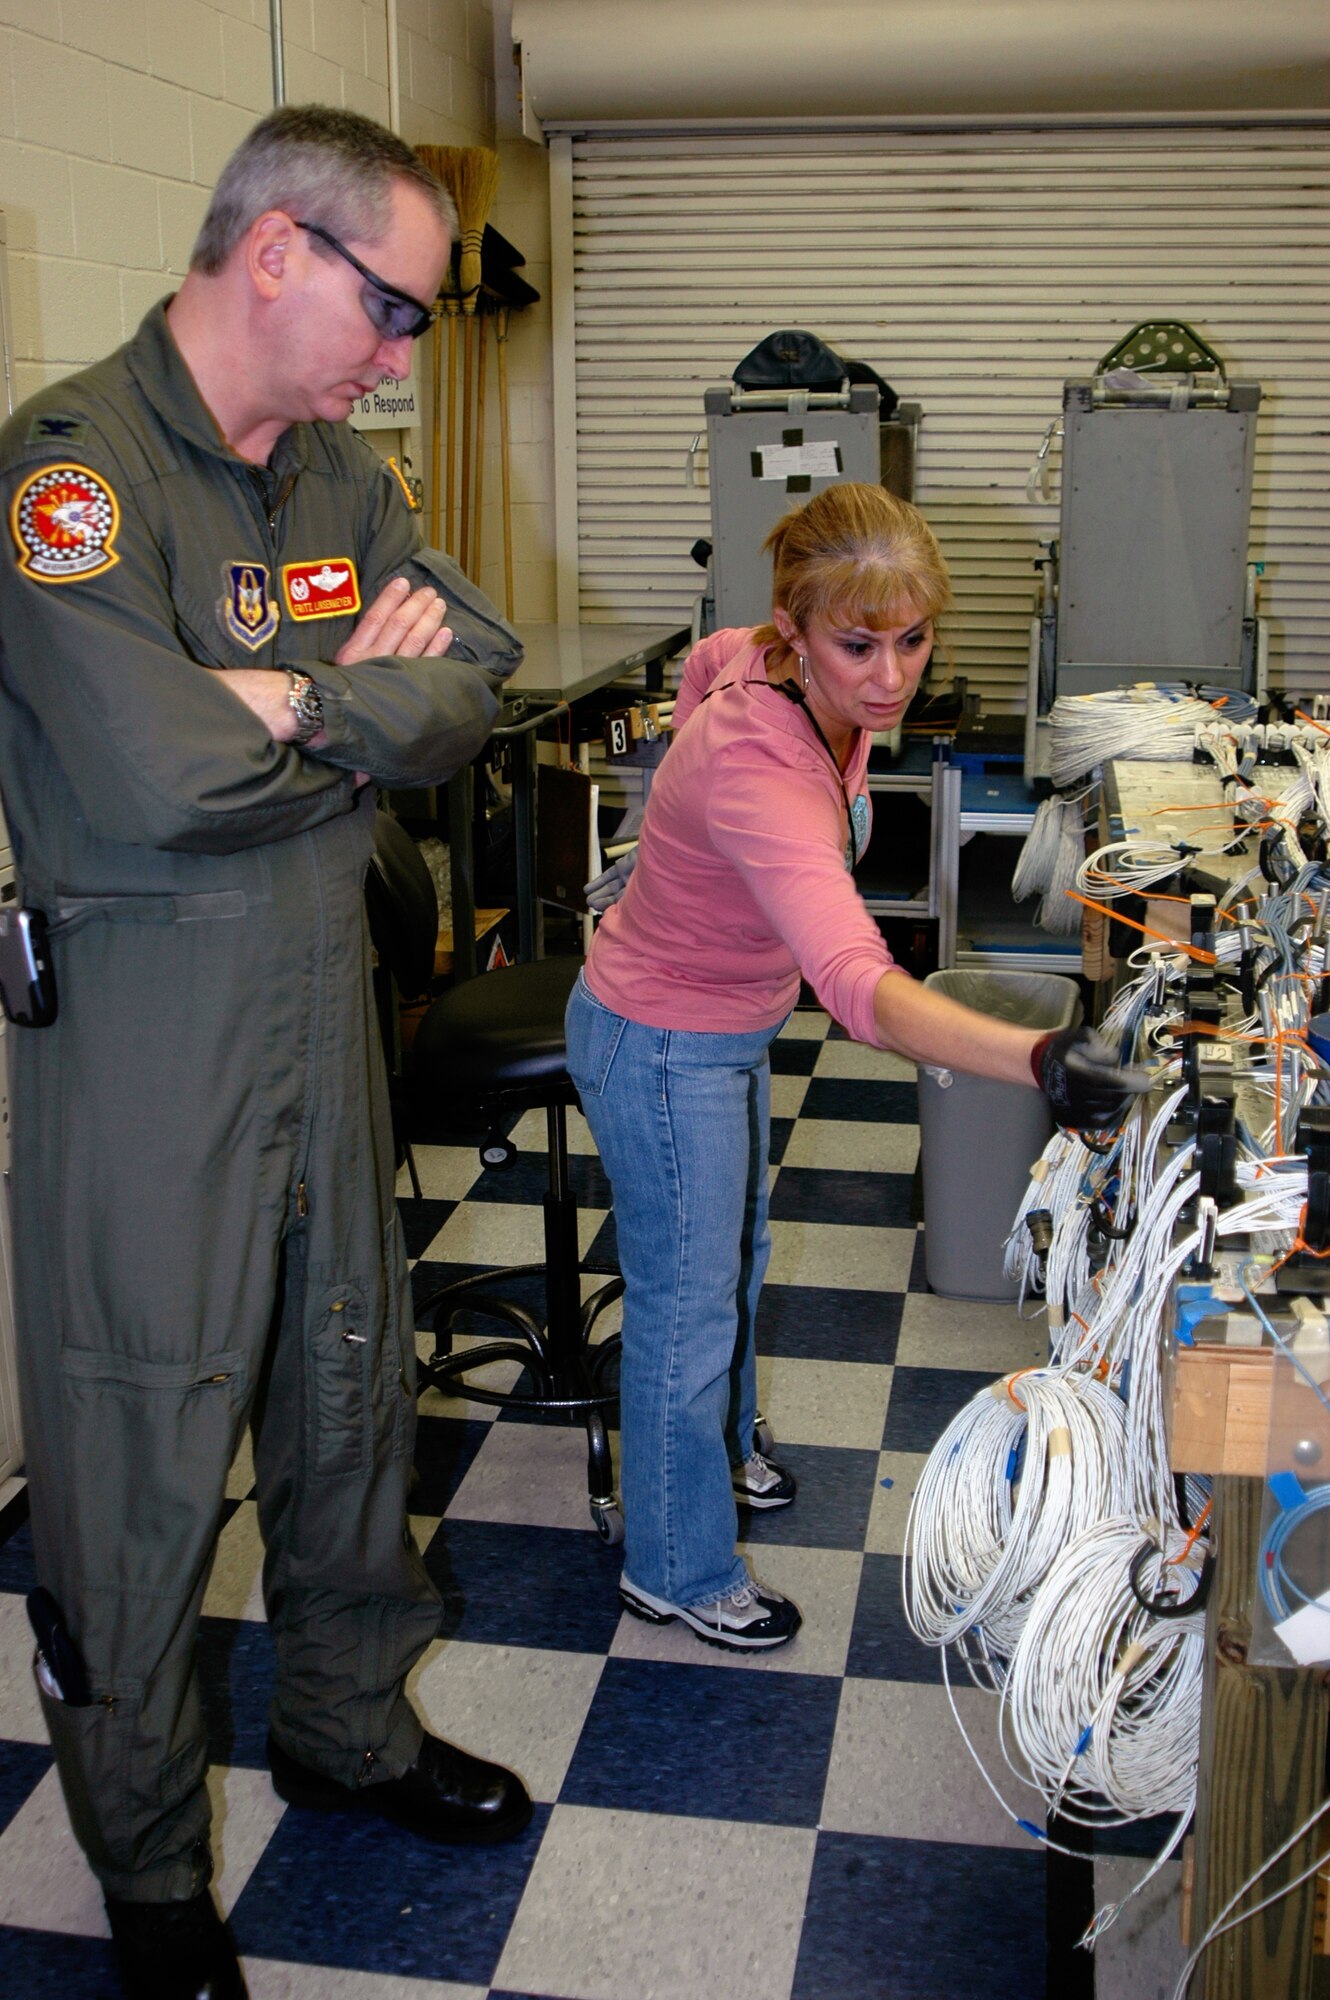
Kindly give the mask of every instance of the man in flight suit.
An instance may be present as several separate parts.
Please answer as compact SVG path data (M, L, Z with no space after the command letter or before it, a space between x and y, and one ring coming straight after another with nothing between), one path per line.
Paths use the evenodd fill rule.
M362 906L377 786L441 783L483 746L520 645L475 592L444 625L446 560L424 548L400 484L344 420L382 376L404 377L448 260L452 204L407 146L366 119L318 107L284 107L261 122L224 169L183 285L116 355L31 399L0 433L0 472L11 545L0 563L0 778L26 905L46 914L59 998L54 1025L13 1029L15 1263L21 1382L38 1578L75 1649L38 1663L42 1697L73 1827L100 1882L132 1995L244 1995L238 1959L211 1899L205 1739L194 1658L197 1623L241 1427L250 1423L277 1677L268 1752L278 1793L300 1806L378 1813L435 1840L505 1839L526 1825L531 1804L518 1777L429 1736L404 1697L404 1676L437 1632L437 1600L405 1522L413 1434L415 1346Z

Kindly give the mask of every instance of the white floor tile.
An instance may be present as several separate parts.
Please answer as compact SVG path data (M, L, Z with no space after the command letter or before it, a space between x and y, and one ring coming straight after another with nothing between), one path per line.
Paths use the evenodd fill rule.
M251 1501L243 1501L222 1531L203 1606L204 1616L256 1621L262 1621L266 1616L262 1592L263 1547L259 1529L257 1504Z
M886 1364L817 1361L794 1358L771 1358L758 1355L758 1403L778 1439L787 1444L825 1445L880 1450L893 1370Z
M898 1125L866 1121L800 1118L782 1155L782 1165L804 1168L852 1170L866 1172L913 1174L918 1154L918 1131L913 1124Z
M495 1985L509 1990L565 1996L565 2000L620 2000L649 1993L652 2000L694 2000L717 1989L717 1964L723 1964L726 1993L760 1992L765 2000L789 2000L816 1835L810 1830L575 1807L556 1807L495 1976Z
M32 1672L34 1639L23 1596L15 1591L0 1594L0 1738L28 1744L45 1744L48 1736Z
M1181 1938L1181 1862L1175 1858L1169 1861L1139 1895L1127 1902L1113 1926L1100 1938L1094 1953L1095 2000L1171 2000L1189 1950ZM1152 1865L1146 1859L1105 1857L1094 1863L1095 1898L1097 1907L1124 1899Z
M832 1078L915 1082L918 1070L913 1062L892 1052L878 1050L856 1042L837 1039L826 1042L819 1053L815 1074L819 1079Z
M834 1223L821 1224L775 1221L771 1224L772 1254L768 1274L769 1282L871 1290L905 1291L907 1285L916 1231Z
M251 2000L487 2000L488 1987L353 1971L338 1967L299 1964L246 1957L242 1960Z
M1030 1849L1036 1844L999 1808L959 1734L943 1686L847 1678L844 1684L821 1821L830 1830L867 1835ZM997 1699L969 1686L954 1690L964 1726L999 1789L1020 1815L1042 1825L1044 1815L1039 1795L1019 1785L1004 1763L997 1743Z
M931 1294L915 1293L908 1295L903 1308L897 1356L900 1365L978 1370L997 1376L1019 1367L1041 1365L1048 1360L1047 1318L1022 1319L1014 1304L990 1303L945 1299Z
M773 1076L771 1082L771 1114L773 1118L797 1118L807 1091L809 1079L806 1075L793 1075L779 1074Z
M524 1423L494 1424L446 1509L450 1518L593 1530L588 1504L586 1431L579 1425L576 1429Z
M477 1147L422 1145L413 1148L422 1195L426 1199L462 1200L472 1188L482 1171ZM397 1176L396 1191L399 1197L411 1198L413 1194L408 1170L404 1164Z
M224 1912L232 1911L287 1808L276 1794L267 1771L240 1767L211 1767L207 1780L212 1810L212 1837L217 1892Z
M73 1836L55 1768L49 1769L0 1836L0 1922L87 1938L110 1936L100 1889Z
M408 1689L432 1730L469 1750L518 1770L535 1799L552 1802L558 1796L604 1666L604 1657L539 1648L502 1647L436 1640L408 1680Z
M924 1453L884 1452L880 1454L876 1483L865 1544L866 1552L898 1555L904 1552L906 1523L914 1491L927 1459Z

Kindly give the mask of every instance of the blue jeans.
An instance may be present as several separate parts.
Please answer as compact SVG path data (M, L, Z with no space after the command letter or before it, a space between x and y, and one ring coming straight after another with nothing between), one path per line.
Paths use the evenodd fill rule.
M690 1607L715 1602L743 1584L748 1572L736 1552L737 1517L730 1470L751 1452L756 1410L754 1319L771 1248L767 1212L770 1099L769 1046L779 1028L736 1034L655 1029L627 1020L597 1002L579 977L566 1016L568 1068L612 1186L620 1265L625 1281L621 1386L621 1478L626 1536L625 1579L671 1603Z

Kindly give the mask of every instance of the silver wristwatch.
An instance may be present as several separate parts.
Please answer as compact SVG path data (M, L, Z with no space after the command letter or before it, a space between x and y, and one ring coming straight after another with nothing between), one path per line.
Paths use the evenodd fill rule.
M321 697L315 684L308 675L288 669L291 684L288 696L289 704L297 719L297 729L290 741L297 747L304 747L325 727Z

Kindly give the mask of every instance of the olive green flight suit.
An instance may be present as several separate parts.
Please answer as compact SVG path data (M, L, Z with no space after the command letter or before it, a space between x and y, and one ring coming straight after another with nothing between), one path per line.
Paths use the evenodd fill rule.
M425 550L395 477L348 427L296 425L279 440L269 469L242 462L220 439L157 307L125 349L29 401L0 433L0 481L10 533L0 557L0 780L25 900L49 916L60 1016L49 1029L12 1029L13 1215L20 1379L39 1580L54 1594L87 1664L94 1702L81 1708L42 1697L74 1829L107 1893L151 1902L192 1895L209 1877L206 1751L194 1660L197 1621L220 1527L226 1478L246 1420L253 1426L266 1603L278 1660L273 1731L294 1757L349 1785L394 1776L415 1757L421 1732L402 1679L437 1631L437 1599L406 1526L405 1493L414 1429L414 1344L382 1062L370 989L363 895L375 797L353 774L401 788L441 782L482 747L521 645L473 591L449 657L328 665L358 615L295 616L359 596L366 607L393 575L448 579L447 561ZM308 672L321 692L328 740L316 753L276 744L215 668L285 666Z

